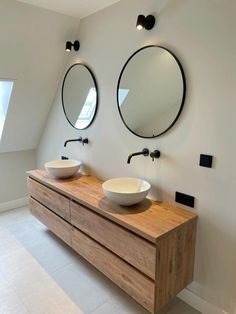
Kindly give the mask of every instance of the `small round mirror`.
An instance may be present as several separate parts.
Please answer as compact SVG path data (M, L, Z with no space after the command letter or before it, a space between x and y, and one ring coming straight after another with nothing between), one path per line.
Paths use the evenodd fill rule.
M181 112L184 103L186 87L184 73L180 63L175 55L165 48L158 46L146 46L135 52L126 62L121 72L118 83L117 92L117 99L119 112L124 123L131 132L140 137L147 138L157 137L166 132L172 127L177 120Z
M62 103L64 112L66 117L68 121L74 128L79 129L84 129L88 127L93 121L96 114L98 103L98 94L96 81L94 76L91 70L85 65L81 63L76 63L69 68L65 75L62 86Z

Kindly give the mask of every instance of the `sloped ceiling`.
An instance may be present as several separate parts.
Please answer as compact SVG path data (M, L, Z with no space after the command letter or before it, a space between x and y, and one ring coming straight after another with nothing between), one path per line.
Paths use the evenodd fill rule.
M19 1L27 3L36 6L44 8L71 16L79 18L81 18L85 17L102 9L119 1L120 0L17 0Z
M71 17L32 6L13 0L0 0L0 78L13 79L15 82L12 95L0 144L0 152L3 152L36 149L51 106L59 80L68 57L65 51L65 41L73 39L78 29L79 20Z

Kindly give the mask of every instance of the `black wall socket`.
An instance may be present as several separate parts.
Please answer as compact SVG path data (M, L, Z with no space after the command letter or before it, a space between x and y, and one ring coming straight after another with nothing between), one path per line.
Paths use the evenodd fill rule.
M199 164L200 166L205 167L212 168L212 164L213 156L210 155L200 154L200 160Z
M175 197L175 201L181 204L194 208L195 199L194 197L183 193L177 192L176 191Z

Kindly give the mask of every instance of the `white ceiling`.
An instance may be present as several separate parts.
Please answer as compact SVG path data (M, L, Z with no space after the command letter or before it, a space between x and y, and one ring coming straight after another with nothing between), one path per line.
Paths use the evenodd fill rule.
M78 18L82 18L87 16L115 3L121 1L119 0L16 0L18 1L26 3L53 11L71 16Z

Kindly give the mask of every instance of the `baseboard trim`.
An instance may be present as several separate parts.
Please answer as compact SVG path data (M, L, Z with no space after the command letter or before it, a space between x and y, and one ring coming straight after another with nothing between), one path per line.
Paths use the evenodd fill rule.
M178 294L178 298L179 298L186 303L203 314L228 314L228 313L211 304L205 300L195 294L188 289L185 289Z
M15 200L3 203L0 203L0 212L9 210L14 209L20 207L27 206L28 204L28 198L26 197L24 198L22 198Z

